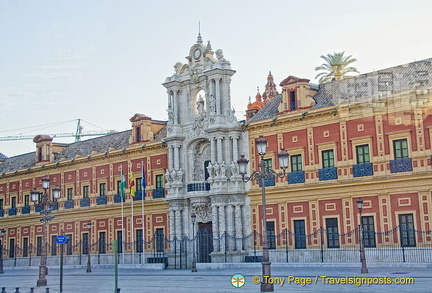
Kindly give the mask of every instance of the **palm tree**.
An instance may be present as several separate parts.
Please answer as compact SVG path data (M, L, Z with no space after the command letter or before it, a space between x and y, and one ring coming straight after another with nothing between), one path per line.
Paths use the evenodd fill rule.
M319 78L320 76L319 82L322 83L329 81L343 79L347 73L351 73L354 72L358 73L360 72L354 67L347 66L358 60L356 58L352 58L352 55L344 56L345 51L339 53L327 54L326 56L322 55L321 58L326 61L322 65L315 68L316 71L321 70L325 71L320 73L314 78Z

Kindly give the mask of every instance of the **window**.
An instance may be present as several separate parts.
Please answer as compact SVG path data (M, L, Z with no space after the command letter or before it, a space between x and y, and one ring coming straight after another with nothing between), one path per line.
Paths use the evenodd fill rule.
M164 183L163 176L165 175L156 175L156 186L157 190L158 188L162 188L164 187Z
M40 236L38 236L37 239L36 252L37 256L41 256L42 250L42 237Z
M51 236L51 255L54 256L57 254L56 236Z
M43 157L42 156L42 147L38 147L38 162L42 161Z
M295 155L291 156L291 171L294 172L298 172L302 171L302 159L301 155Z
M99 186L99 195L102 196L106 196L106 183L100 183Z
M0 199L0 210L4 209L3 208L3 199Z
M87 233L83 233L82 236L83 236L82 240L83 238L82 245L82 254L88 254L89 248L89 234Z
M276 249L275 232L275 226L274 221L267 221L266 225L267 231L268 248L271 249Z
M9 242L9 258L14 258L15 256L15 239L10 239Z
M16 197L12 197L11 200L11 208L16 208Z
M322 158L323 168L329 168L334 167L334 151L332 150L326 150L322 151Z
M105 254L106 252L106 232L99 232L99 253L101 254Z
M338 226L338 222L337 218L327 218L326 221L327 244L328 249L329 248L339 248L339 243Z
M142 229L138 229L137 231L136 229L136 252L138 253L143 252L143 231Z
M158 228L155 230L156 248L156 252L164 252L164 233L163 228Z
M142 191L142 178L136 178L135 181L135 185L136 191Z
M295 110L296 108L296 102L295 95L295 91L290 91L290 110Z
M365 144L367 145L362 145L356 146L357 164L361 164L370 163L369 146L369 145Z
M117 183L117 194L121 194L121 180L118 180Z
M122 231L117 231L118 248L117 250L119 250L116 252L121 253L122 253L123 249L123 244Z
M136 142L140 142L141 140L141 128L142 127L138 126L136 128Z
M363 239L364 247L376 247L375 233L374 226L374 220L373 216L362 216L361 221L361 223L363 231Z
M264 160L264 165L267 169L271 169L273 168L272 159L264 159L263 162Z
M401 244L404 247L415 247L416 245L415 237L414 224L413 214L400 214L399 217L400 230Z
M408 144L407 139L401 139L397 140L394 140L393 143L394 153L395 159L400 159L409 158L408 151Z
M83 186L83 198L88 198L89 196L89 186L87 185L85 186Z
M24 206L29 206L30 204L30 197L27 193L24 197Z
M23 257L27 257L28 255L28 245L29 247L28 240L30 239L26 238L23 238L23 250L22 255Z
M295 242L295 249L306 249L305 227L305 221L303 220L294 220L294 224Z
M66 237L67 237L66 248L66 254L68 255L72 255L72 234L67 234Z
M67 191L67 200L72 200L73 198L73 188L68 188Z

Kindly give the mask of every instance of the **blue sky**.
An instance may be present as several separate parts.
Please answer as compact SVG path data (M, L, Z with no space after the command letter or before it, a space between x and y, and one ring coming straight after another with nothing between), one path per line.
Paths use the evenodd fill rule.
M84 131L99 129L92 125L107 129L124 130L130 128L129 118L136 113L142 113L155 119L166 120L167 90L161 85L173 72L173 65L179 61L184 63L190 47L196 42L199 20L204 41L210 40L214 50L221 48L236 72L232 80L231 93L234 107L240 118L247 105L249 96L255 97L257 86L264 87L270 69L277 84L290 75L308 78L315 82L315 67L322 63L319 55L343 51L358 59L354 65L363 73L432 57L432 41L430 37L432 1L256 1L175 1L111 0L74 1L58 0L0 0L0 137L9 135L75 132L74 120L80 118L93 124L84 124ZM29 140L0 142L0 151L9 157L34 150L34 143ZM70 121L57 127L46 128L30 126L51 124ZM66 140L54 139L59 143Z

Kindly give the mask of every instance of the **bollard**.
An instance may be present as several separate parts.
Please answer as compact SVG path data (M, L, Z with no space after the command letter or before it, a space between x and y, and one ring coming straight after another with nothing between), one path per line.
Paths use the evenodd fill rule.
M46 288L46 293L49 293L50 288Z
M2 289L1 293L6 293L6 289L5 291L6 287L2 287Z
M117 288L117 293L120 293L121 288Z
M15 293L20 293L19 288L20 287L16 287L16 289Z
M34 293L34 287L31 287L30 289L30 293Z

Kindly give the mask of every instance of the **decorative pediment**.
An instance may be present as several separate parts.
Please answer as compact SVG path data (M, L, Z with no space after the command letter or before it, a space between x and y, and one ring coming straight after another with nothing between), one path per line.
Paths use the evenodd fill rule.
M280 86L292 85L293 84L304 82L308 83L311 80L307 79L300 78L293 76L289 76L283 80L280 84Z

